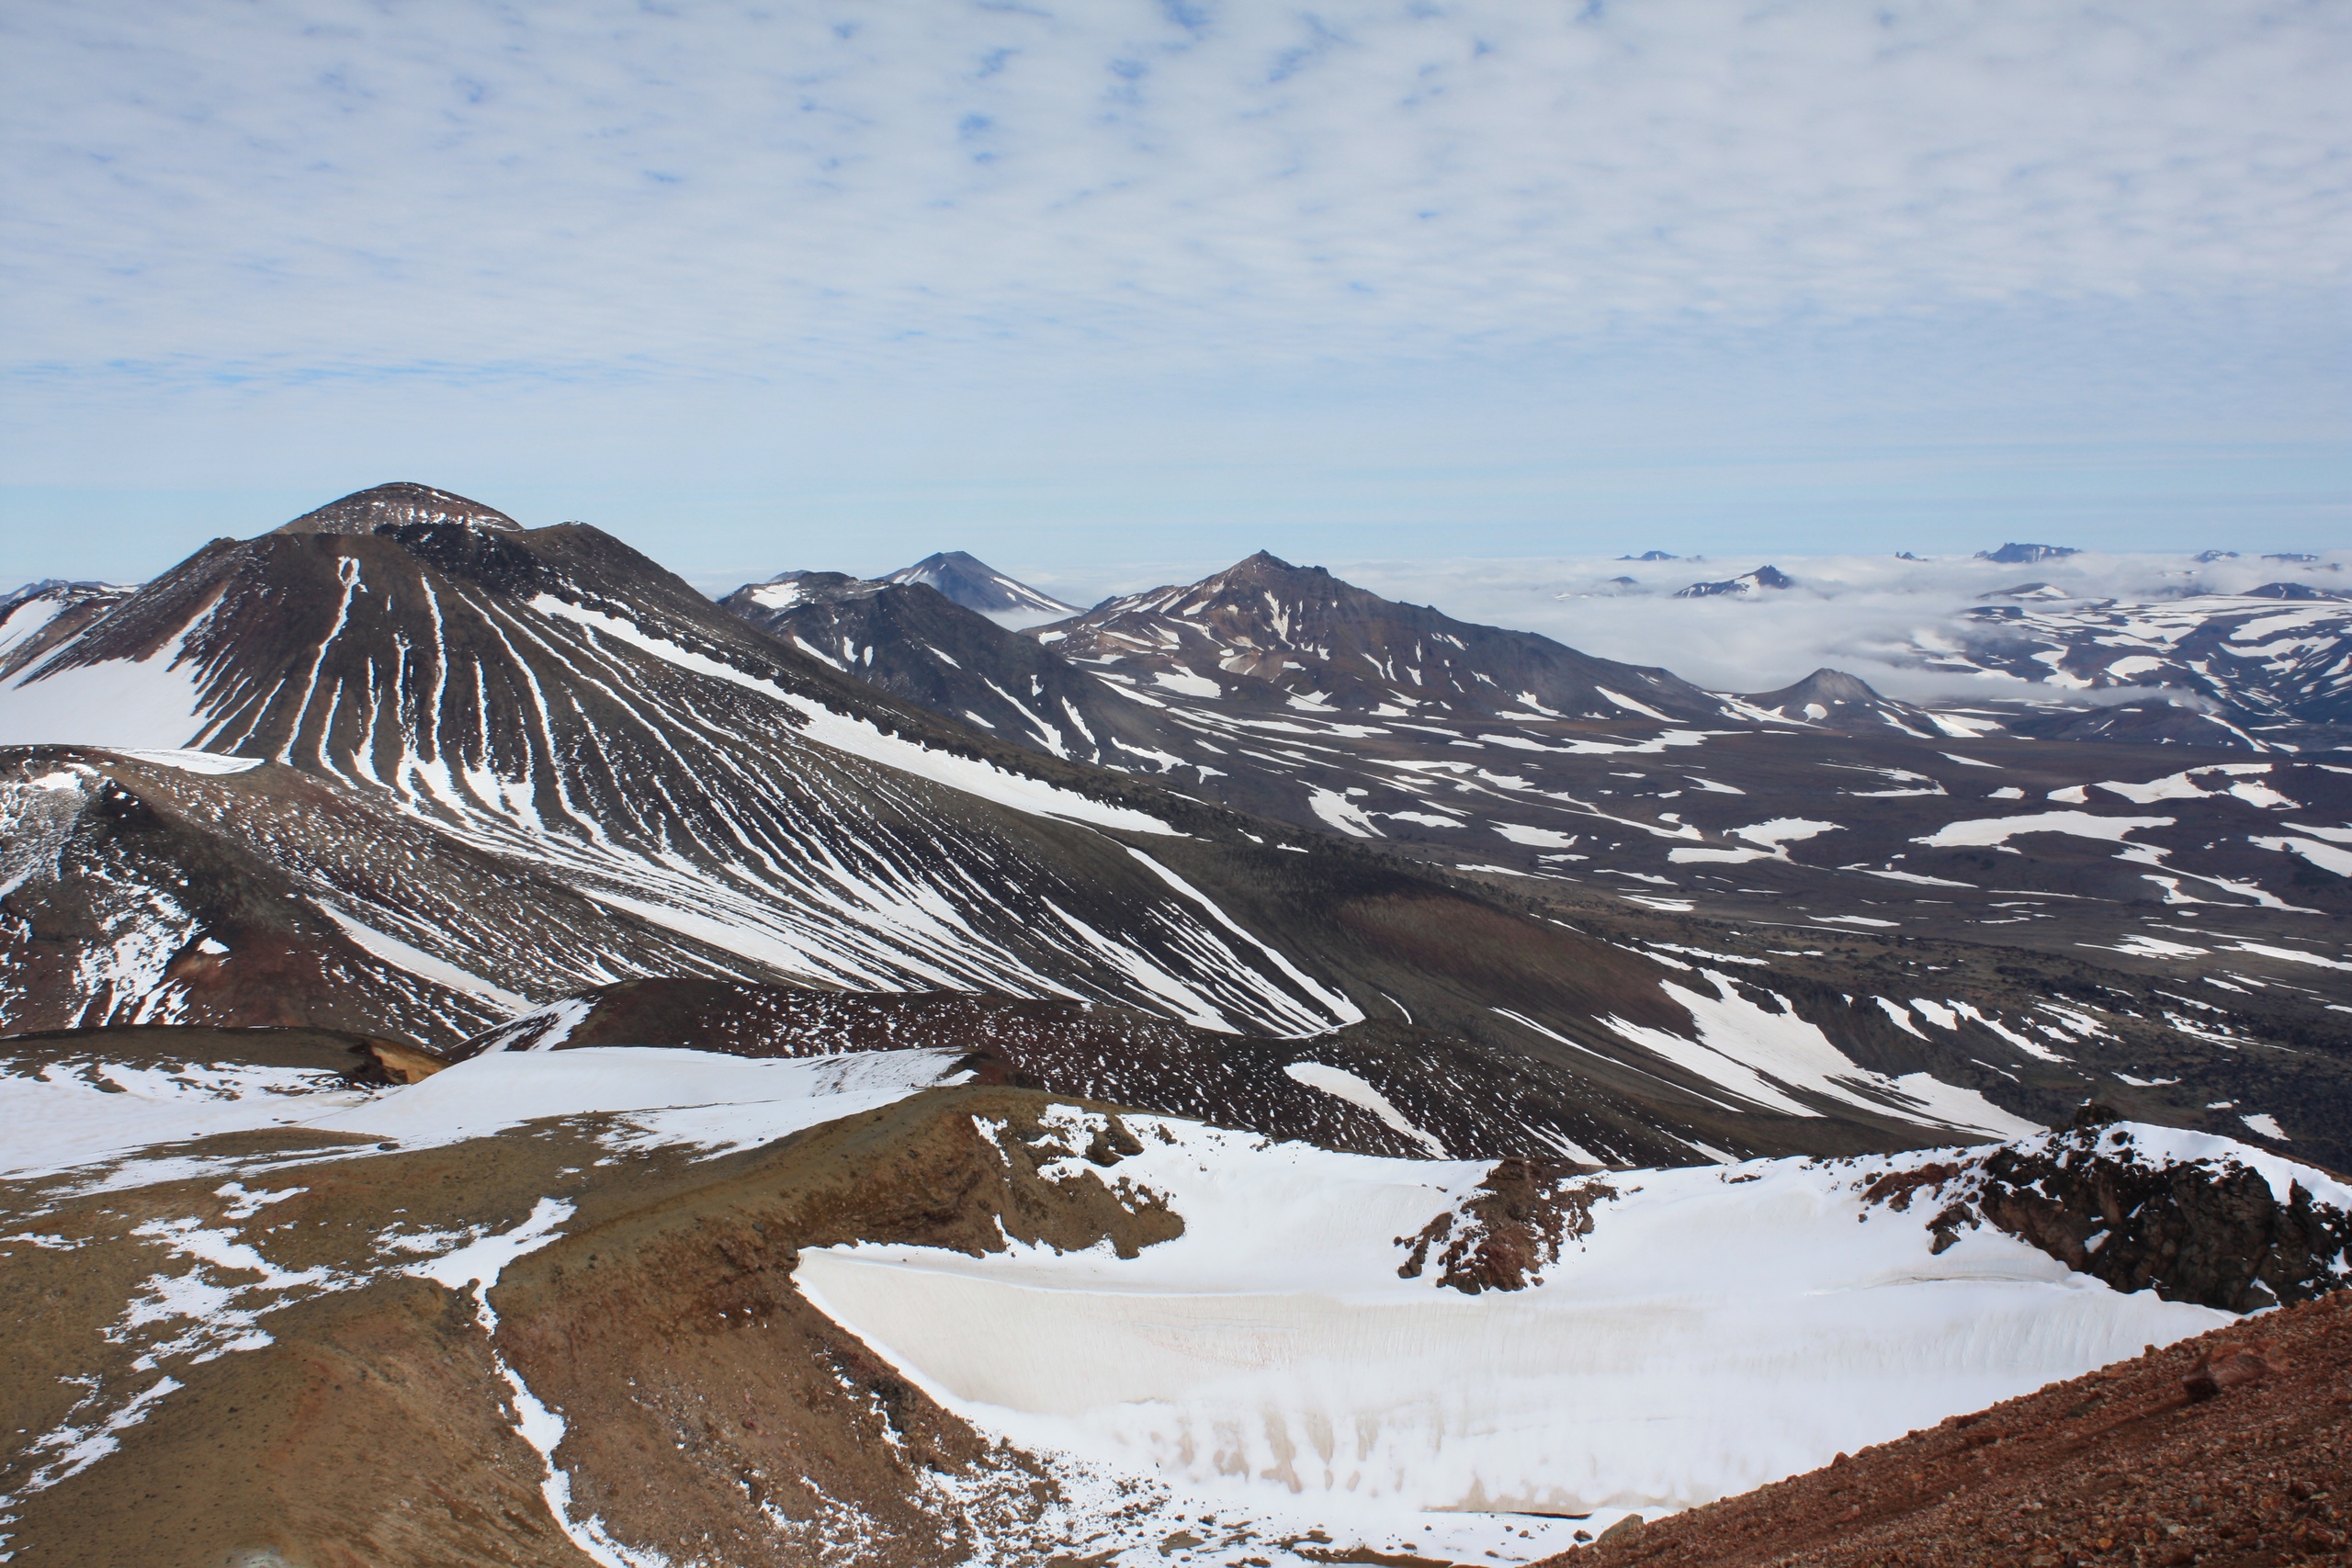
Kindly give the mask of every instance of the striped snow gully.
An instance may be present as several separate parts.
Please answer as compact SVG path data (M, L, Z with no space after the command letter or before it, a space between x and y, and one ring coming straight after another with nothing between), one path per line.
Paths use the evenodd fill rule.
M1590 1235L1566 1249L1532 1289L1468 1295L1398 1271L1398 1243L1469 1196L1489 1166L1343 1156L1181 1122L1129 1116L1145 1153L1120 1162L1116 1175L1167 1198L1185 1233L1123 1261L1105 1246L1073 1254L1030 1246L977 1258L922 1247L860 1245L804 1251L794 1279L805 1295L933 1396L982 1428L1036 1451L1140 1469L1239 1508L1278 1499L1318 1504L1335 1529L1382 1507L1514 1510L1677 1509L1747 1490L1865 1446L2231 1321L2224 1313L2118 1292L1988 1226L1931 1253L1928 1213L1866 1206L1859 1194L1878 1174L1931 1157L1924 1155L1603 1173Z
M1602 1021L1609 1030L1753 1107L1811 1119L1825 1113L1797 1097L1797 1090L1927 1127L2013 1137L2041 1132L2040 1126L2005 1111L1973 1089L1940 1082L1924 1072L1893 1077L1862 1069L1776 993L1781 1011L1770 1011L1750 999L1725 974L1702 966L1699 972L1716 992L1712 996L1665 979L1660 987L1693 1017L1697 1040L1611 1016ZM1971 1010L1971 1016L2036 1055L2048 1053Z
M477 996L506 1012L519 1011L530 1005L527 999L399 939L363 923L324 898L312 901L356 946L377 959L438 986Z
M996 804L1035 815L1155 835L1172 835L1176 830L1161 819L1131 808L1109 805L1025 775L1011 773L988 763L939 752L885 734L869 721L846 716L726 664L641 630L635 623L582 607L548 593L530 602L535 611L596 629L677 667L754 691L789 709L805 723L808 739L837 750L897 769Z
M1128 845L1128 852L1177 892L1200 907L1212 919L1239 940L1256 948L1273 966L1323 1007L1339 1026L1361 1021L1366 1015L1345 993L1325 987L1302 971L1278 951L1249 932L1205 895L1139 849ZM1301 1020L1310 1025L1300 1032L1320 1032L1333 1025L1303 1012ZM1280 992L1268 986L1265 992L1271 999L1286 1000Z
M364 686L328 675L330 649L389 607L352 556L336 562L339 593L328 637L281 680L202 676L184 650L218 605L217 598L154 658L73 668L0 692L0 737L129 747L144 760L188 773L243 772L256 759L219 757L274 724L284 732L277 756L382 800L472 847L531 861L601 903L709 948L812 983L876 989L944 988L1118 1001L1220 1028L1306 1034L1360 1016L1343 996L1317 985L1188 887L1139 911L1146 953L1132 921L1107 934L1034 918L1060 880L1046 862L997 865L984 830L964 839L915 779L1040 818L1159 838L1175 834L1161 819L977 761L925 750L608 615L542 594L530 608L418 585L432 644L366 661ZM398 910L345 891L334 917L371 955L405 974L510 1010L527 1004L506 976L544 964L454 924L413 931ZM586 769L603 750L634 747L710 785L689 801L630 791ZM739 747L744 710L708 682L758 696L775 714L762 728L782 756L757 759ZM609 708L562 715L604 732L583 760L558 725L559 705L593 691ZM521 703L522 734L491 731L494 680ZM648 687L646 657L700 680ZM453 619L487 653L476 661L452 653Z
M1448 1158L1446 1150L1436 1138L1410 1122L1385 1095L1353 1072L1321 1063L1294 1062L1283 1070L1292 1079L1374 1113L1387 1126L1415 1141L1433 1158Z

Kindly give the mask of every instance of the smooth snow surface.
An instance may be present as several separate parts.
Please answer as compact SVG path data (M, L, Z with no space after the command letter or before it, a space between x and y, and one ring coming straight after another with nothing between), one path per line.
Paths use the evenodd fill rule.
M880 1051L808 1058L764 1060L658 1047L590 1047L547 1053L487 1052L411 1086L383 1093L361 1107L316 1119L311 1127L398 1139L410 1147L487 1135L536 1119L603 1113L618 1114L636 1131L631 1141L689 1145L718 1152L754 1146L817 1124L875 1109L944 1082L961 1081L951 1068L959 1053L937 1050Z
M194 660L184 656L185 644L204 620L201 615L145 660L116 660L63 668L43 675L53 660L46 660L0 687L0 745L76 744L106 748L175 750L185 747L200 729L200 677Z
M1742 1492L1865 1446L2231 1321L2223 1313L2114 1291L1988 1226L1932 1255L1926 1213L1864 1207L1860 1189L1913 1156L1607 1174L1593 1233L1529 1290L1468 1296L1427 1278L1400 1279L1398 1243L1467 1194L1487 1166L1349 1156L1181 1122L1128 1117L1147 1152L1119 1163L1115 1176L1166 1195L1187 1230L1132 1259L1028 1247L978 1258L912 1246L859 1246L804 1251L795 1280L819 1307L974 1424L1025 1446L1112 1465L1153 1468L1167 1483L1235 1503L1320 1497L1334 1527L1395 1506L1580 1513L1608 1507L1677 1508Z
M263 765L263 760L187 750L125 750L120 754L141 761L168 767L188 773L209 776L232 775L247 772Z
M330 1111L356 1107L370 1099L368 1091L350 1090L338 1074L285 1068L194 1063L173 1068L95 1063L49 1066L36 1076L0 1076L0 1175L23 1176L68 1168L152 1145L304 1122Z

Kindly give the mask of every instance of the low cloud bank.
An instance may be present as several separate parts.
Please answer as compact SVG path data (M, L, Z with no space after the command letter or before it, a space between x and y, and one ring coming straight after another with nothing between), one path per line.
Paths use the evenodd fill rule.
M2204 560L2187 555L2085 553L2025 564L2006 564L1968 557L1829 556L1743 555L1641 561L1596 557L1323 562L1340 578L1394 599L1430 604L1461 619L1542 633L1593 655L1666 668L1709 689L1756 693L1778 689L1826 665L1855 674L1893 697L1939 701L2062 695L2049 688L2006 676L1942 674L1921 667L1922 652L1997 634L1965 619L1969 611L2003 603L2061 610L2068 601L2171 601L2199 593L2231 593L2281 581L2352 595L2352 551L2328 552L2310 560L2263 558L2257 552ZM1038 572L1025 579L1078 603L1205 576L1218 565L1146 565L1092 577ZM1769 564L1793 579L1793 586L1736 597L1676 598L1690 583L1729 580ZM2165 694L2155 690L2063 694L2069 702L2102 704ZM2022 600L2007 595L2036 585L2044 591Z

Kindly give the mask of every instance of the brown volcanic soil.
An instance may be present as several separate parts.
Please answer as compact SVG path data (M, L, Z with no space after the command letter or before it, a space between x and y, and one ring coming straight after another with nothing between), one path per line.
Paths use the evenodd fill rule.
M178 1145L200 1174L123 1190L86 1190L80 1178L0 1186L15 1235L0 1238L0 1321L10 1325L10 1355L0 1359L0 1495L14 1495L6 1547L18 1565L374 1568L380 1564L584 1564L548 1508L540 1458L519 1438L500 1359L569 1424L558 1454L571 1477L574 1517L594 1512L620 1541L684 1562L773 1568L824 1560L889 1565L967 1561L985 1541L1002 1562L1043 1562L1064 1544L1055 1480L1030 1456L985 1438L933 1403L804 1300L790 1281L800 1248L863 1238L998 1251L1008 1237L1079 1248L1106 1238L1123 1254L1182 1232L1182 1222L1115 1168L1140 1146L1109 1111L1083 1145L1039 1122L1047 1097L1013 1089L944 1089L729 1156L613 1145L602 1117L545 1122L440 1148L387 1153L360 1140L286 1131ZM510 1230L547 1196L575 1205L555 1241L509 1265L491 1295L498 1333L486 1337L471 1294L405 1274L394 1235ZM113 1433L119 1450L41 1490L26 1487L59 1453L40 1437L71 1427L88 1433L166 1376L180 1385ZM243 1325L124 1310L169 1278L231 1286ZM267 1258L277 1282L244 1266L196 1269L167 1241L196 1227ZM1038 1166L1077 1155L1093 1168L1077 1179L1043 1180ZM250 1329L269 1342L227 1346Z
M2086 1564L2215 1564L2219 1568L2350 1560L2346 1512L2352 1492L2352 1293L2341 1292L2245 1321L1833 1462L1830 1466L1645 1527L1623 1528L1538 1568L1616 1568L1621 1565L1946 1568L2078 1568Z

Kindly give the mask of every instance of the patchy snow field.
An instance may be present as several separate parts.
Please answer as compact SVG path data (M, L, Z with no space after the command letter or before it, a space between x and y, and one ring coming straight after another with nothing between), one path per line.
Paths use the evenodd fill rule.
M334 1073L202 1064L169 1068L90 1064L0 1078L0 1176L47 1174L144 1153L108 1179L109 1186L136 1185L141 1165L179 1177L184 1164L163 1146L219 1134L288 1126L382 1140L385 1149L427 1147L485 1136L542 1118L611 1113L623 1119L623 1142L684 1145L719 1153L755 1145L830 1121L857 1114L964 1077L952 1069L957 1053L929 1050L880 1051L789 1060L761 1060L673 1048L601 1047L554 1053L487 1053L407 1087L355 1090Z

